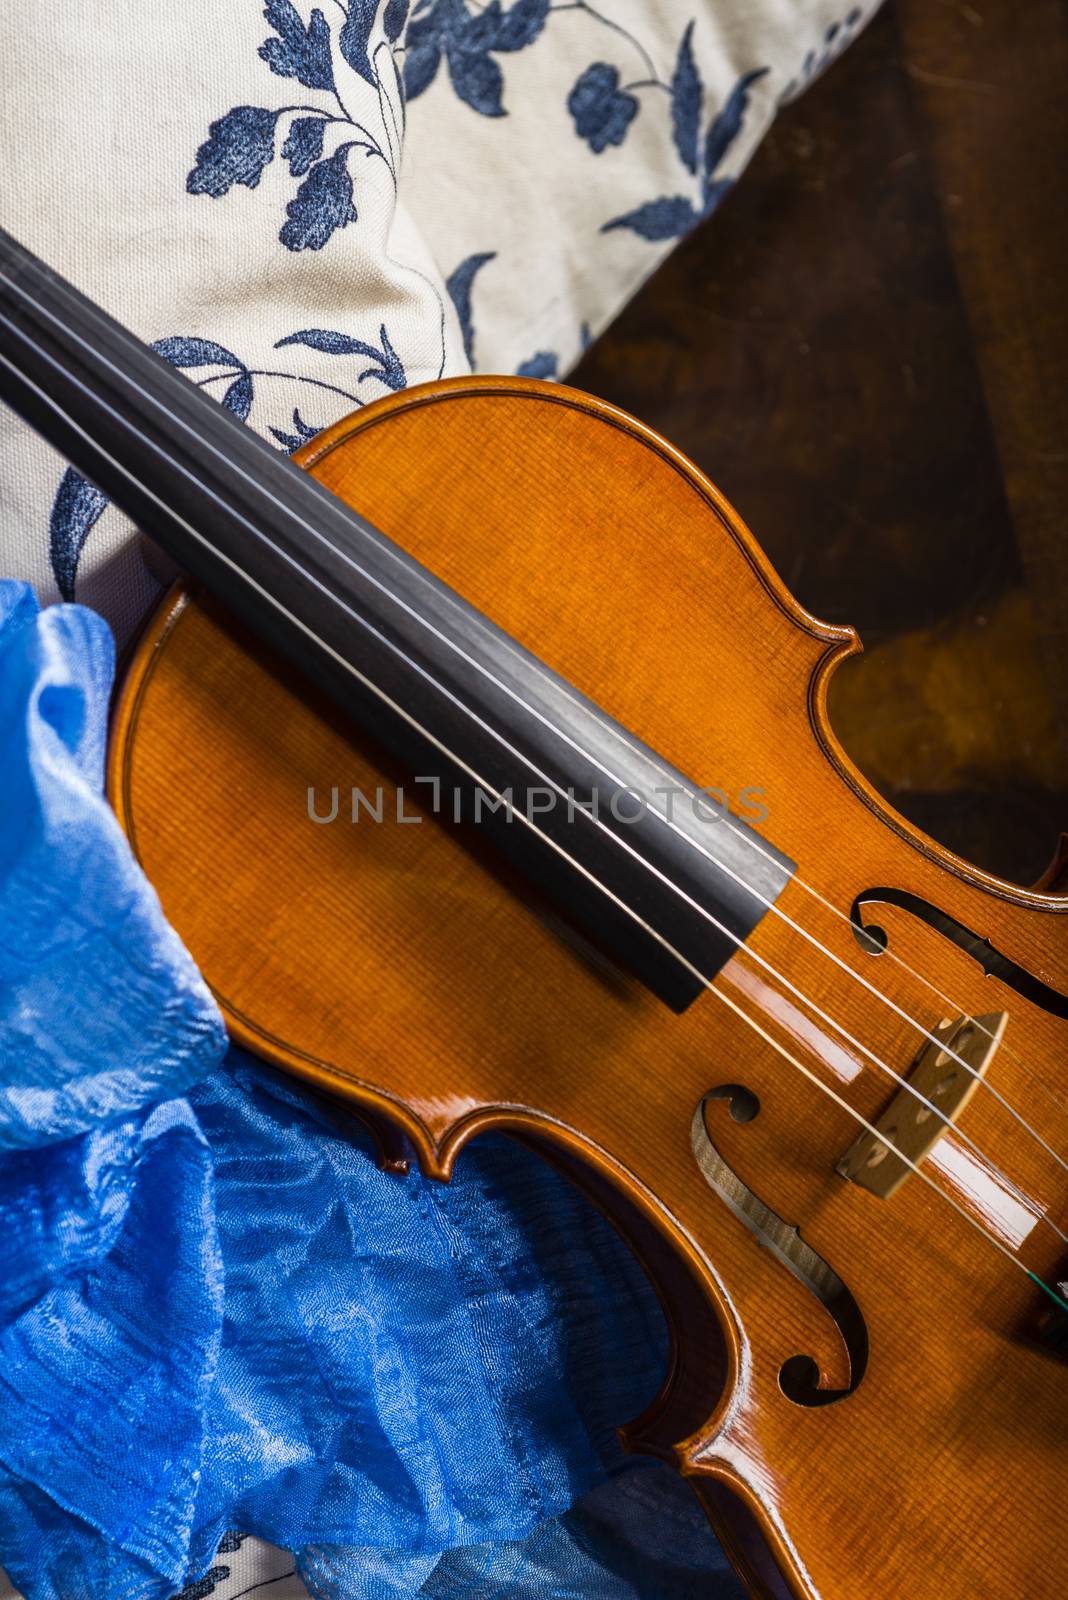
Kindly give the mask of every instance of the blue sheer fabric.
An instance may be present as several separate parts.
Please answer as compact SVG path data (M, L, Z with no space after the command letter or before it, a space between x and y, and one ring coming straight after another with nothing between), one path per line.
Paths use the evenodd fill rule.
M26 586L0 582L0 1563L31 1600L160 1600L203 1571L231 1526L295 1549L308 1588L327 1597L410 1595L649 1597L739 1593L688 1489L660 1467L623 1458L612 1428L649 1399L663 1369L665 1334L657 1306L630 1257L599 1217L542 1162L500 1139L467 1151L449 1187L381 1173L357 1124L227 1045L212 999L136 866L100 791L112 645L101 619L74 605L40 611Z

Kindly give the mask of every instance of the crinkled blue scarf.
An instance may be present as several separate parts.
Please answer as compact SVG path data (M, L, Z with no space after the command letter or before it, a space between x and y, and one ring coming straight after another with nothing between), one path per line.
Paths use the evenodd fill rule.
M740 1594L687 1488L662 1468L621 1455L612 1427L648 1402L663 1369L665 1336L657 1306L626 1250L570 1187L522 1148L487 1139L466 1154L450 1187L381 1173L356 1125L240 1052L230 1049L214 1002L135 864L101 790L113 649L103 620L77 605L40 610L26 585L0 582L0 1562L30 1600L160 1600L202 1573L230 1527L296 1550L302 1578L320 1596L451 1595L667 1597Z

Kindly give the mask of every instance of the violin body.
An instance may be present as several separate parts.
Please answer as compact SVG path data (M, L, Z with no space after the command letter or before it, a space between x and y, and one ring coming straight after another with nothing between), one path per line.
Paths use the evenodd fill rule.
M211 605L179 589L170 593L133 654L113 719L108 791L161 904L214 989L235 1041L350 1104L375 1128L384 1158L446 1180L468 1139L494 1128L537 1145L612 1214L659 1288L674 1350L660 1396L624 1437L688 1473L753 1594L828 1600L1054 1597L1064 1591L1063 1509L1068 1498L1068 1365L1040 1332L1044 1295L972 1222L1009 1246L1047 1284L1066 1277L1064 1242L1036 1213L1068 1227L1064 1170L1050 1154L1068 1145L1068 1011L1068 897L1009 886L956 859L889 810L848 761L827 721L831 672L859 646L851 630L817 623L788 594L739 518L695 468L651 432L601 401L531 380L461 379L389 397L324 432L297 458L307 470L675 766L726 793L799 868L781 898L707 992L679 1015L605 962L461 828L428 814L428 794ZM876 1120L897 1088L872 1057L905 1075L927 1030L950 1016L1008 1015L986 1079L930 1157L953 1208L914 1173L887 1199L837 1171L863 1119ZM864 943L849 918L857 897L887 885L916 900L874 905L886 950ZM986 940L1010 965L993 974L948 924ZM1040 1145L1005 1111L1005 1099L1044 1134ZM1003 975L1011 969L1034 980L1028 993Z

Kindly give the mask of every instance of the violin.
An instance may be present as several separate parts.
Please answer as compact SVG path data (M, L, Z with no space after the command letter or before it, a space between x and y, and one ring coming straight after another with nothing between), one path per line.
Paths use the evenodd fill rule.
M684 1472L753 1595L820 1600L1051 1597L1064 1591L1063 1509L1068 1491L1068 862L1062 853L1038 888L1018 888L958 859L891 810L849 761L827 719L830 676L860 645L852 630L819 622L793 600L731 505L685 457L631 416L582 392L532 380L478 376L439 381L369 404L286 460L6 236L0 239L0 395L130 515L189 575L169 592L132 651L114 708L107 788L133 849L243 1047L354 1108L374 1131L383 1163L447 1179L467 1142L493 1128L535 1147L610 1215L658 1287L673 1347L660 1394L623 1438Z

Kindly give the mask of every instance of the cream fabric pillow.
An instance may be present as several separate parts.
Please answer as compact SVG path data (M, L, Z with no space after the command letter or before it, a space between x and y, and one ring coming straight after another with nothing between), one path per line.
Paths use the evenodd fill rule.
M6 156L0 223L285 450L350 410L394 389L470 368L560 377L678 238L715 206L744 166L777 109L853 37L872 8L837 0L441 0L320 0L194 0L146 6L143 0L40 0L0 17L4 79L0 110ZM74 596L107 614L122 641L156 595L127 522L7 411L0 411L0 573L30 579L44 602Z

